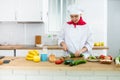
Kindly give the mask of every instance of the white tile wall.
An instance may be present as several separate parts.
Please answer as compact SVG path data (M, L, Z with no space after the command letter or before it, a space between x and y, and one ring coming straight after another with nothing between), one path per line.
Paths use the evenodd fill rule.
M13 80L26 80L26 76L24 75L15 75L17 74L14 75L9 79ZM11 79L11 78L12 78L13 79Z
M34 43L35 35L42 35L44 32L44 27L43 23L23 23L9 22L1 22L0 25L0 36L1 34L0 39L0 44L6 44L4 43L11 44L29 44L33 45Z
M55 76L54 75L53 80L67 80L67 77L65 76ZM73 80L74 80L74 79L73 78Z
M80 79L81 80L107 80L107 76L93 76L95 75L91 76L89 76L83 75L85 76L81 76Z
M38 75L40 76L27 76L27 79L25 80L53 80L52 77L53 76L42 76Z
M9 75L13 74L13 70L11 69L1 69L0 67L0 75Z
M66 80L79 80L79 77L81 76L67 76Z
M112 76L107 78L109 79L107 80L120 80L120 76L116 76L118 77L114 76L116 77Z
M87 75L91 76L95 73L92 71L67 71L67 75L70 76L85 76L83 75L89 76Z
M44 25L41 23L42 24L38 23L31 24L33 23L29 24L24 25L26 26L26 38L25 36L26 40L26 44L35 44L35 35L43 35L44 33Z
M16 75L27 75L31 76L32 75L33 76L41 74L40 73L40 71L38 70L13 70L13 74Z
M0 67L0 80L120 80L120 71L93 71L89 70L91 71L87 70L89 71L84 70L80 71L82 70L79 71L75 70L77 71L71 70L36 70L38 69L33 70L27 69L28 70L24 70L18 69L20 70L14 69L8 69L10 70L6 69L8 70L2 69Z
M3 45L6 41L7 44L18 44L16 43L20 44L24 43L24 35L25 31L24 33L24 28L23 24L12 23L6 22L2 22L4 23L0 23L0 36L1 34L0 39L0 45L2 43Z

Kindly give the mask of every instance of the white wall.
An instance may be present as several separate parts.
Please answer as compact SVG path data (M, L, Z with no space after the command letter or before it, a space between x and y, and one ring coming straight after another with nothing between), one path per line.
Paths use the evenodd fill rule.
M83 16L83 18L92 29L94 34L94 39L95 43L97 41L104 41L107 46L107 0L77 0L77 2L75 3L79 4L84 11Z
M44 24L42 23L25 23L27 24L22 23L8 22L1 22L0 25L0 44L5 44L3 43L12 44L25 44L34 45L34 43L35 35L42 35L44 32Z
M91 28L93 31L94 38L94 42L104 42L106 47L107 45L107 0L77 0L76 3L77 5L78 3L81 7L81 10L82 8L84 12L82 16L83 16L83 20L87 22L87 23ZM98 56L102 54L107 55L107 50L98 50L100 51L96 50L96 52L94 49L93 54L95 53L96 57L98 54Z
M120 41L120 36L119 38L120 34L120 0L108 0L108 45L110 49L109 49L108 53L115 57L116 56L118 55L120 47L120 43L119 45Z

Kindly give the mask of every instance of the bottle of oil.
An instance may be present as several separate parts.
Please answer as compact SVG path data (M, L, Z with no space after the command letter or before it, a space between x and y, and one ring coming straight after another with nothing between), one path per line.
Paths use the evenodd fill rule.
M36 35L35 38L35 46L37 46L41 45L41 35Z

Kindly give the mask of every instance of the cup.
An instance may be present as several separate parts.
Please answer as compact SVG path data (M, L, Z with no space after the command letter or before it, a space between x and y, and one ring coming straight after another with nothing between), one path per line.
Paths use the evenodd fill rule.
M48 60L47 55L48 54L42 54L41 52L41 61L43 61L43 62Z

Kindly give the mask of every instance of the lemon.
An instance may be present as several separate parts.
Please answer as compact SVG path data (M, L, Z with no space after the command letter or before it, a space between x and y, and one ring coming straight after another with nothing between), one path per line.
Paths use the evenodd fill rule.
M38 56L34 56L33 59L34 62L40 62L40 57Z
M104 42L100 42L100 46L104 46Z

